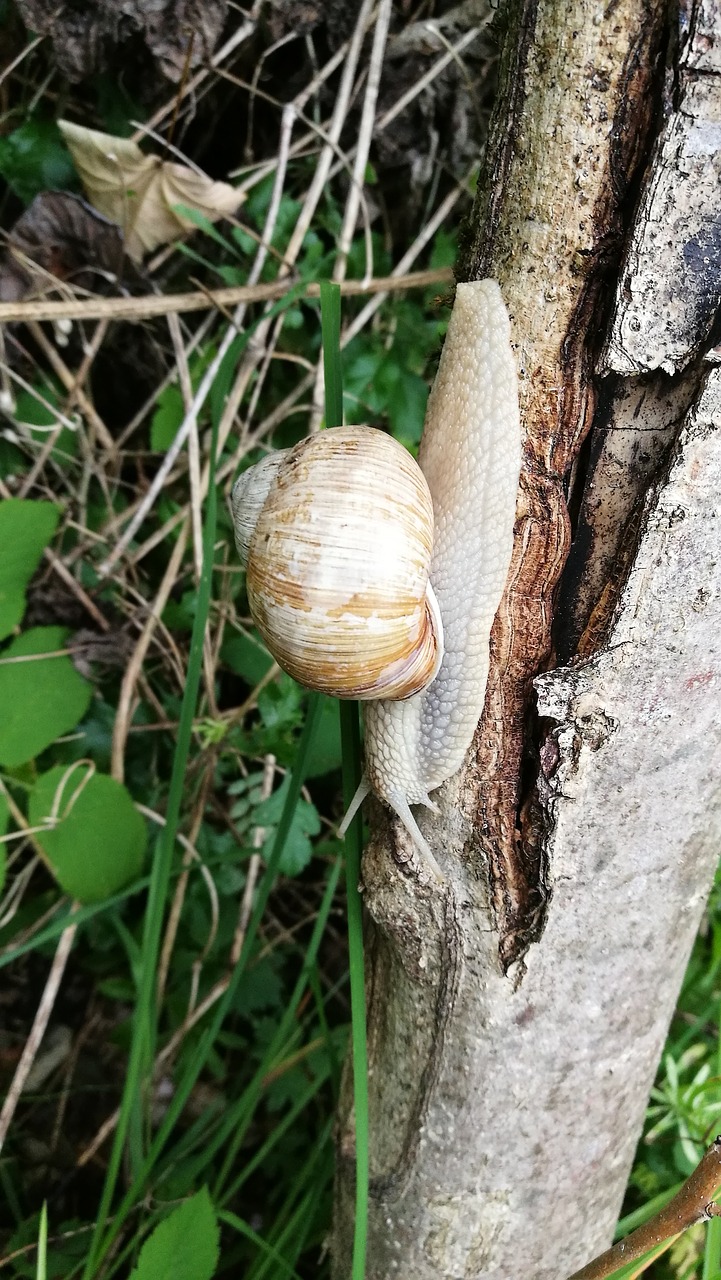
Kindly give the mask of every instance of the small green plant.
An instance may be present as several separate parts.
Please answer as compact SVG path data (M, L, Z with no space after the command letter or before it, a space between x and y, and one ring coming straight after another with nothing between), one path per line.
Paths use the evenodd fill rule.
M696 1166L714 1130L721 1122L721 1078L712 1074L713 1066L707 1057L706 1045L696 1043L684 1051L677 1060L670 1052L664 1056L661 1080L652 1091L647 1115L650 1126L646 1134L646 1143L652 1143L665 1134L672 1134L677 1145L676 1158L677 1167L688 1172Z
M36 195L46 189L78 189L74 168L69 154L54 120L35 114L26 119L4 137L0 137L0 173L13 191L24 204L29 204Z
M0 505L0 542L6 550L0 570L0 639L7 641L0 649L0 702L5 711L0 722L0 776L4 790L2 818L4 835L13 794L26 801L28 820L37 849L62 888L83 904L108 898L140 873L146 844L145 825L123 784L96 772L93 761L56 766L42 773L36 762L57 739L75 728L89 707L93 688L77 671L66 648L68 631L56 626L31 627L10 640L25 612L27 587L57 527L61 512L54 504L11 498Z
M215 1273L219 1255L219 1225L207 1188L203 1188L171 1211L153 1230L143 1245L137 1263L131 1274L130 1280L210 1280Z

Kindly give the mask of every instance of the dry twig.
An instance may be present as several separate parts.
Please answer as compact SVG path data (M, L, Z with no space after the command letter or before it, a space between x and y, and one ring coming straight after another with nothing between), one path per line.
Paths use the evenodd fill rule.
M247 303L274 301L284 297L293 286L293 280L286 279L267 283L235 286L174 294L152 294L136 297L102 298L82 298L59 301L30 300L0 304L0 324L39 321L98 319L138 320L175 313L201 311ZM341 285L342 296L358 296L426 287L436 284L448 283L454 278L449 267L420 271L403 276L395 275L364 281L344 281ZM305 287L305 297L316 298L320 297L320 285L310 281Z
M693 1225L721 1215L721 1207L713 1201L721 1186L721 1136L718 1136L681 1189L665 1207L640 1227L572 1275L568 1280L604 1280L623 1266L641 1259L658 1246L669 1245L681 1234ZM645 1266L639 1266L638 1275L654 1260L649 1259Z
M153 634L178 576L187 540L188 526L187 521L177 539L165 573L125 672L121 687L112 738L111 775L121 783L124 777L124 750L131 719L134 690Z
M24 1087L47 1028L77 929L76 923L70 923L61 934L44 991L37 1009L31 1030L24 1047L0 1114L0 1150L1 1152L13 1117Z

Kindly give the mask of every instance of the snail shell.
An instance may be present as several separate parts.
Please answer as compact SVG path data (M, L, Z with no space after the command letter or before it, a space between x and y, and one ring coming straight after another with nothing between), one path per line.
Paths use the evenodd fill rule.
M237 546L246 563L250 608L271 652L283 667L305 685L341 696L366 698L364 777L339 829L342 834L364 797L372 791L396 813L435 876L443 876L409 806L437 807L429 795L461 767L483 710L489 666L491 631L510 565L521 456L518 384L509 318L497 282L487 280L459 284L436 379L429 399L418 467L397 442L370 428L332 429L264 462L241 476L232 493Z
M305 686L346 699L406 699L426 687L438 672L443 652L441 619L429 578L433 546L433 507L428 485L417 463L399 443L375 428L362 426L329 429L263 461L240 476L231 493L236 544L245 568L250 611L267 647L285 671Z

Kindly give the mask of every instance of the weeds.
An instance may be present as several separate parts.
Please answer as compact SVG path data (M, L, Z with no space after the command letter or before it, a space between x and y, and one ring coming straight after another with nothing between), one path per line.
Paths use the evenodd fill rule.
M0 581L0 678L16 714L0 726L0 818L8 867L0 923L1 960L13 976L8 1042L10 1086L3 1115L4 1263L13 1275L36 1274L40 1200L48 1200L47 1275L207 1276L240 1269L248 1277L315 1274L328 1221L332 1161L331 1126L349 1020L338 817L341 749L336 707L307 694L274 667L250 626L224 497L235 474L271 448L294 443L323 412L318 280L368 277L375 292L347 305L333 347L343 347L347 419L384 421L411 445L419 439L428 375L444 323L434 297L448 278L454 240L438 230L467 197L465 183L450 181L429 196L428 215L401 253L371 226L347 173L366 174L376 100L366 92L366 125L352 160L340 147L354 84L362 89L369 56L379 70L387 31L364 45L369 9L350 43L300 89L297 98L254 119L271 144L235 183L243 199L236 216L216 226L179 197L177 215L197 230L138 266L117 258L117 237L71 196L42 196L50 184L76 193L80 186L56 123L60 117L128 137L131 116L91 107L85 87L28 114L29 88L49 67L47 46L30 43L12 74L0 162L13 194L4 211L10 247L4 270L18 293L38 300L33 324L6 327L0 467L6 542L17 548ZM184 150L185 112L219 88L244 114L254 98L227 78L243 65L243 26L190 99L180 88L148 122L153 131L174 115L173 163L203 159ZM349 871L356 973L362 977L357 846ZM427 271L425 291L404 296L395 289L417 264ZM80 314L48 323L41 316L69 303ZM200 299L203 310L174 310L176 296ZM57 1029L65 1038L55 1067L48 1056ZM57 245L52 263L43 255L49 233ZM190 1233L198 1240L198 1257L183 1251Z

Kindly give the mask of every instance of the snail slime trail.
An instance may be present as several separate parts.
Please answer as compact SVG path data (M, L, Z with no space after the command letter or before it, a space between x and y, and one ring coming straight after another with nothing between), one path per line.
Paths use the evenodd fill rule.
M236 544L246 568L250 611L271 653L285 670L308 687L365 701L365 766L363 780L340 829L343 833L362 800L371 790L397 814L436 877L441 871L410 810L412 803L436 809L429 794L460 769L483 710L489 662L489 637L510 563L521 453L517 379L508 315L496 281L459 284L442 354L428 404L418 465L396 441L372 427L332 428L247 470L235 484L232 497Z

